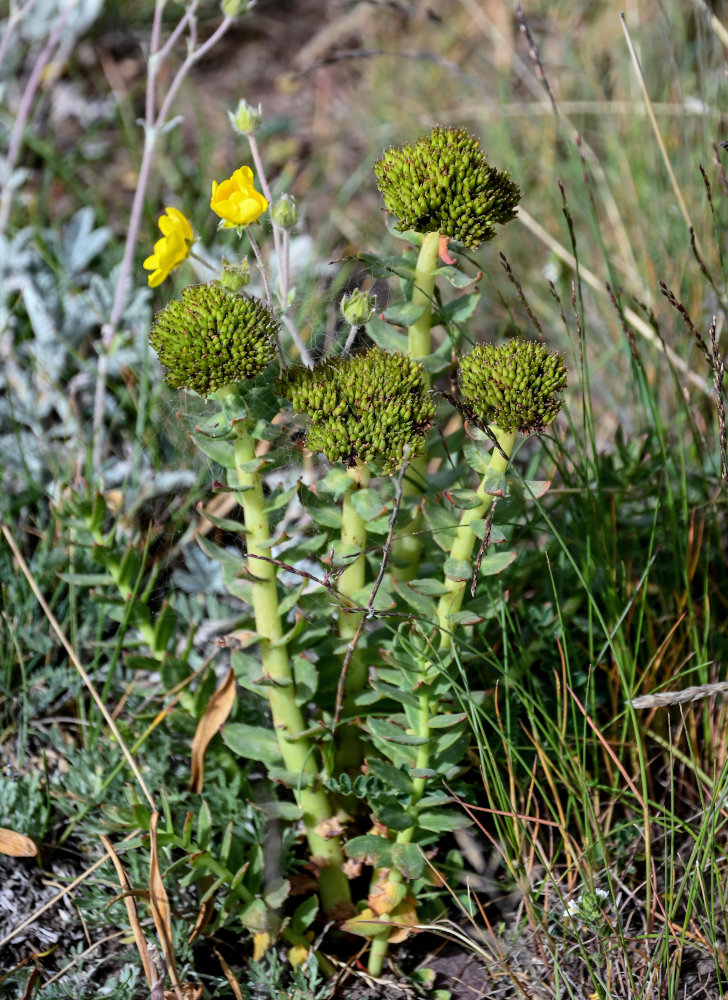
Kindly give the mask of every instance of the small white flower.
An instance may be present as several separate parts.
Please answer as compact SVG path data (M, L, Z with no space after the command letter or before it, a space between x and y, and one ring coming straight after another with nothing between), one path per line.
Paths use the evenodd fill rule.
M571 899L568 903L566 908L563 912L564 918L571 917L579 917L579 903L575 899Z
M607 891L597 887L594 891L598 899L602 900L606 900L609 898L609 894Z

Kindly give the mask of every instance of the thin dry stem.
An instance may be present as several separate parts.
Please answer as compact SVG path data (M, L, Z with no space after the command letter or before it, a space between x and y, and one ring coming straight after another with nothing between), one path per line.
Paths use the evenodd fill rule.
M103 327L95 391L92 430L92 470L99 474L104 443L103 425L109 349L122 315L127 286L140 227L143 207L152 167L156 143L178 90L193 65L215 45L233 23L231 18L225 17L207 41L196 46L196 14L197 0L189 7L163 47L158 49L161 30L161 17L166 0L156 0L148 64L144 127L144 141L140 169L131 210L124 251L119 271L111 310L108 321ZM177 39L181 33L181 24L189 28L189 43L187 56L174 77L156 117L154 113L156 80L160 67L172 49L171 41Z
M33 924L41 916L66 896L70 894L108 860L112 860L110 854L105 852L94 864L90 866L80 875L25 919L4 937L0 941L0 948L4 946L23 930ZM142 831L138 828L131 832L124 838L124 842L135 839Z
M519 205L517 219L557 256L573 270L577 271L586 284L601 296L606 295L606 290L601 280L591 271L582 264L578 264L574 256L557 240L548 233L523 207ZM624 313L625 318L640 335L652 346L656 348L667 357L673 367L688 381L704 393L710 392L703 379L689 368L688 364L668 346L659 339L650 325L631 308L625 308Z
M627 43L628 48L643 96L649 120L659 148L662 159L666 169L682 215L689 230L693 229L692 221L679 184L674 172L659 128L637 52L633 43L623 12L620 12L620 21ZM696 245L700 250L700 245L696 238Z

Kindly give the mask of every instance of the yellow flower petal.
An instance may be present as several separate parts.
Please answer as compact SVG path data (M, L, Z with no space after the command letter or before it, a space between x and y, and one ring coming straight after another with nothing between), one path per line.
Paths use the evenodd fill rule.
M159 217L158 224L163 237L154 244L154 252L143 263L144 268L153 272L148 278L149 287L155 287L165 280L169 273L188 256L194 237L191 225L182 212L172 206L165 208L165 214Z
M288 949L287 956L292 967L295 968L303 964L308 959L309 953L309 948L301 944L297 944Z
M225 228L250 225L267 209L268 203L264 196L254 188L254 176L250 167L244 166L237 169L231 177L218 184L216 180L212 182L212 194L210 208L225 222Z
M166 214L169 218L175 230L179 232L185 239L191 242L194 240L194 234L190 223L186 216L175 207L169 206L165 210ZM165 232L162 228L160 219L160 229Z
M270 946L272 941L271 936L268 932L261 932L253 935L254 952L253 953L253 961L259 962Z

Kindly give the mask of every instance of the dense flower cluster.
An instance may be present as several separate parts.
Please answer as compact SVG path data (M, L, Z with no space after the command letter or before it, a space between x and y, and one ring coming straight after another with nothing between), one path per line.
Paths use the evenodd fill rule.
M212 194L210 207L223 221L223 228L251 225L267 208L269 203L254 187L254 174L248 166L242 166L232 174L232 176L219 184L215 181L212 182Z
M265 369L275 355L275 338L278 326L273 314L257 299L227 292L214 283L188 287L157 314L150 335L150 341L167 370L166 379L170 387L191 389L204 397L225 387L254 377Z
M477 345L460 363L460 396L465 407L486 424L492 424L504 431L518 431L523 434L540 433L556 416L563 404L561 393L567 383L567 371L561 354L549 351L540 343L514 339L501 346L486 344Z
M188 256L194 236L190 223L184 214L174 207L168 207L158 221L159 228L164 236L154 244L153 253L143 261L143 267L152 272L148 277L149 287L156 287L169 276L170 272Z
M500 172L489 165L477 139L461 128L435 127L430 135L421 137L414 145L408 144L388 149L374 165L378 185L388 211L398 218L400 232L410 229L420 233L436 232L459 241L466 247L475 248L495 235L495 226L514 219L521 192L506 172Z
M403 464L405 446L409 446L411 457L422 450L425 435L434 416L434 407L426 389L421 367L409 357L375 347L364 354L348 359L341 357L310 370L302 367L291 369L281 379L281 390L290 400L295 411L307 415L310 421L306 445L313 451L321 451L332 461L340 460L351 468L358 461L376 463L384 473L391 473Z

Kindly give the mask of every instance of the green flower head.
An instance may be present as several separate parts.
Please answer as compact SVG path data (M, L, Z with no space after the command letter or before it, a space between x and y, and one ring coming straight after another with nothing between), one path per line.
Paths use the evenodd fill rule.
M341 461L350 468L358 462L375 463L387 475L403 465L405 446L409 446L411 457L421 451L426 433L434 416L434 406L427 392L421 367L411 358L375 347L364 354L351 358L338 357L311 370L301 367L289 369L280 380L281 391L289 398L295 411L309 416L306 445L313 451L321 451L332 461Z
M495 236L495 225L505 223L514 218L520 197L520 189L510 178L507 172L500 172L489 165L477 139L462 128L435 127L429 135L421 137L414 145L406 144L388 149L374 165L377 182L387 210L399 219L398 231L414 230L419 233L437 232L457 240L466 247L473 248Z
M217 283L188 286L156 316L150 335L150 341L167 371L166 380L171 387L190 389L205 397L226 387L255 377L263 371L274 357L277 323L272 313L257 299L224 291Z
M492 424L504 431L518 431L523 434L540 433L553 421L563 404L562 391L567 383L567 371L561 354L550 352L540 343L514 339L502 346L487 344L477 345L460 363L460 396L464 406L485 424Z

